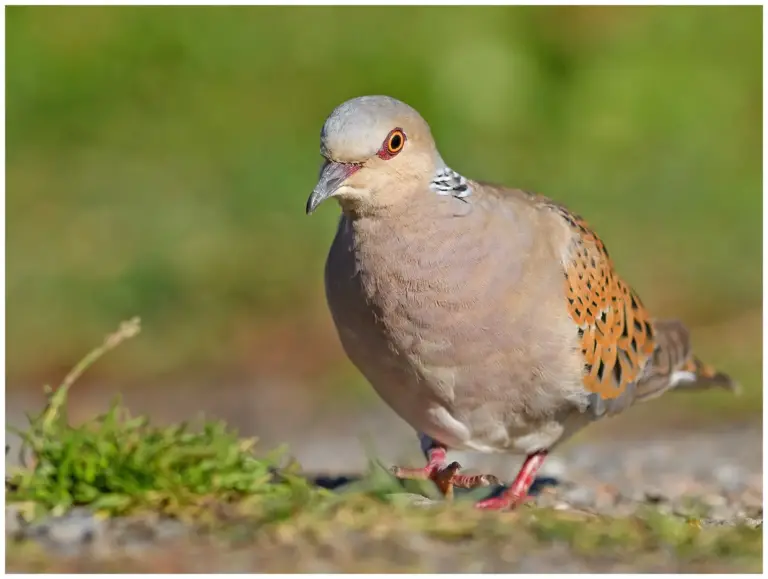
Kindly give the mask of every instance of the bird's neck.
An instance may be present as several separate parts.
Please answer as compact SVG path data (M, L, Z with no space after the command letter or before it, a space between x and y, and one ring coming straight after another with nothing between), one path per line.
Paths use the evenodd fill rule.
M473 193L473 183L457 172L448 167L439 158L439 163L434 169L420 177L408 176L409 186L405 186L401 180L402 175L395 175L395 179L376 183L376 189L363 196L339 199L343 211L350 220L363 219L407 219L409 215L418 216L422 210L424 215L431 214L463 215L468 211L467 202Z
M348 220L362 231L369 229L388 228L394 234L400 231L424 231L430 229L431 224L455 217L459 217L466 213L469 205L464 200L447 195L442 195L422 186L417 189L407 192L401 192L398 198L386 203L356 204L342 205L342 209Z
M374 212L361 214L346 214L347 225L351 230L358 259L390 262L393 268L407 267L411 265L426 266L428 262L450 262L453 251L478 244L466 234L473 229L469 222L488 218L480 212L474 211L471 202L451 196L439 195L430 191L423 191L418 195L412 196L405 202L378 209Z

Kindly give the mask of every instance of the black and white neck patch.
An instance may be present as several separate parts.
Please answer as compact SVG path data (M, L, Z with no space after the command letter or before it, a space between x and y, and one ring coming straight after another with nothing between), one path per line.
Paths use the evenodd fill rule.
M466 178L455 171L447 167L443 167L438 169L430 183L430 188L439 195L452 196L459 199L463 199L472 194L472 191Z

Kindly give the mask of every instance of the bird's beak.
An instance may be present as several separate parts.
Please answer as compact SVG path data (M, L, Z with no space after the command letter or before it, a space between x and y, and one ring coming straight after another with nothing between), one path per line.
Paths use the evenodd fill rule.
M358 165L328 161L322 167L318 181L306 204L306 213L310 214L326 199L333 196L343 183L349 176L360 168Z

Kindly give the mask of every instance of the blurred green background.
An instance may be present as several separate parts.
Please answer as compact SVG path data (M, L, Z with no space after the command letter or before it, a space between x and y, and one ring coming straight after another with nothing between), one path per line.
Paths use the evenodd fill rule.
M586 218L604 238L619 268L657 316L677 316L689 325L701 356L739 377L746 395L736 399L723 393L659 399L652 408L675 417L688 408L703 416L760 417L761 409L761 172L762 150L761 7L7 7L6 11L7 375L9 392L39 387L43 380L55 379L123 318L141 315L145 332L88 375L108 388L142 392L143 404L202 410L215 397L218 412L250 425L241 397L258 410L267 396L281 395L314 400L307 416L360 403L380 404L343 355L324 303L322 269L338 215L333 203L306 218L303 205L317 177L319 132L326 115L341 101L363 94L390 94L413 105L429 121L446 162L466 175L534 190L561 201ZM226 390L232 404L221 407L225 381L243 386Z

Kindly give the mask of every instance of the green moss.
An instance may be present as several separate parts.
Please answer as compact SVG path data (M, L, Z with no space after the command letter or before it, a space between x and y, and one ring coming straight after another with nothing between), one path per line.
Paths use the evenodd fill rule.
M162 428L151 425L145 416L133 417L116 401L108 412L79 426L71 426L67 420L67 399L70 388L80 374L104 353L139 332L138 319L125 324L81 362L56 390L48 389L48 404L39 415L30 418L28 429L19 432L23 442L24 467L14 469L6 481L7 501L34 504L36 514L60 514L74 506L88 506L107 515L124 514L148 509L178 516L192 516L206 512L212 503L247 502L252 509L260 508L276 519L323 493L295 474L297 464L280 468L279 480L275 480L281 452L276 452L257 457L254 453L255 439L242 439L222 422L203 422L195 428L185 422Z

